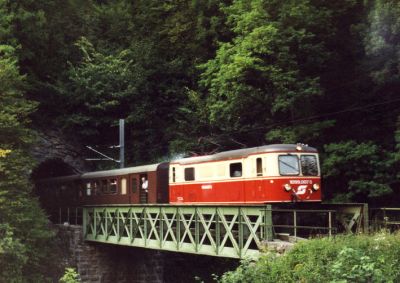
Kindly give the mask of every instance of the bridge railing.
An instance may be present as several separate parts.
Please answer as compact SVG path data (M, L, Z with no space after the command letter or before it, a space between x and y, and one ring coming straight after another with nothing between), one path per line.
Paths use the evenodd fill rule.
M371 208L370 211L370 218L371 230L373 231L377 231L381 229L387 229L391 231L398 230L400 229L400 208L385 208L381 207L383 208Z
M299 237L303 237L308 238L314 236L331 236L337 233L337 211L330 209L272 209L272 220L274 232L278 234L285 233L288 235L290 234L295 241Z
M336 233L335 216L335 210L272 209L270 205L258 206L186 206L164 205L142 205L120 206L87 206L83 208L83 227L85 240L130 246L198 254L236 258L253 257L259 255L260 249L264 249L269 241L273 240L275 232L291 234L291 240L295 240L299 237L308 237L312 230L314 235L331 235Z

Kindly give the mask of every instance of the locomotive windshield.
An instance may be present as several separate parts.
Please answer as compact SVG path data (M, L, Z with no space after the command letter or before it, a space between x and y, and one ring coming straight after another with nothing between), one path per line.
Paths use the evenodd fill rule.
M299 175L299 164L297 155L280 155L278 159L279 161L279 171L281 175Z
M279 165L279 169L280 175L300 175L299 159L297 155L281 155L278 157ZM303 176L318 176L318 168L317 159L315 155L301 155L300 160L301 172Z
M318 169L317 160L315 155L302 155L300 159L301 161L301 166L302 174L305 176L317 176L318 174Z

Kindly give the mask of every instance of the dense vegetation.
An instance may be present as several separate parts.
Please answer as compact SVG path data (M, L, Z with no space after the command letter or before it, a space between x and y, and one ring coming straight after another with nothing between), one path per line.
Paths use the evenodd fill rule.
M47 267L42 263L48 263L49 255L48 244L52 234L48 229L46 219L36 200L31 197L31 186L29 182L29 176L34 164L28 153L34 134L27 126L28 116L36 107L36 103L26 100L23 94L26 87L24 76L20 74L14 49L10 46L0 45L0 101L1 105L0 114L0 131L1 135L0 146L0 276L0 282L27 282L28 278L32 282L44 282L48 273Z
M307 143L318 148L322 154L325 198L346 201L364 201L388 205L399 201L400 99L400 3L395 0L300 0L296 1L268 0L172 0L168 1L148 0L0 0L0 267L0 278L15 278L15 282L25 281L28 267L33 283L42 272L39 263L46 253L38 250L51 235L45 229L45 218L32 197L28 178L34 164L29 155L30 146L35 142L33 129L41 131L58 128L84 145L108 146L117 143L117 123L120 118L126 119L128 163L133 165L162 160L181 153L204 153L272 143Z
M373 236L360 235L344 236L333 238L316 239L299 243L289 252L280 256L273 253L266 255L256 262L245 261L234 271L225 273L218 281L222 283L228 283L239 282L243 283L294 282L333 282L337 283L356 282L400 282L400 272L397 267L400 260L400 234L392 235L380 233Z

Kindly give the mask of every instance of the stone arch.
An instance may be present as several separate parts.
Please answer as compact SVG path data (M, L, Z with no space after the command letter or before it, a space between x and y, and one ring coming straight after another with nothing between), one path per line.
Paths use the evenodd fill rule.
M38 164L32 173L32 179L71 175L89 171L88 165L84 158L85 154L85 148L77 142L66 136L59 130L48 130L45 132L39 132L37 142L30 152Z
M36 166L32 172L31 176L33 180L37 180L39 179L55 177L72 175L81 173L81 171L77 170L69 164L65 163L62 159L58 158L54 158L52 159L48 159L42 162L37 166Z

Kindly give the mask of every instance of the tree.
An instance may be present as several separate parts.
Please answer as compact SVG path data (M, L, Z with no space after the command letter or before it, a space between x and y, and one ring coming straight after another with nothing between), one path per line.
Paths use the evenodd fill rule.
M364 42L367 56L370 61L371 76L378 85L398 82L400 78L399 64L400 60L400 21L399 17L400 13L400 4L398 1L388 0L376 0L372 2L368 20L368 25L365 34Z
M29 122L29 114L35 110L36 104L25 99L23 95L24 85L24 76L20 75L13 47L0 45L0 153L0 224L0 266L0 282L34 282L43 281L46 273L41 262L48 256L45 247L52 234L47 227L47 220L36 199L31 196L31 185L29 181L29 176L34 164L28 154L28 148L33 140L34 134L27 126Z
M393 185L397 185L396 171L395 167L396 161L391 153L386 151L381 147L371 142L356 143L355 141L346 141L348 142L334 143L325 145L324 149L325 157L323 162L324 184L329 188L335 188L335 190L326 190L325 197L329 199L333 199L338 202L346 202L357 201L362 202L368 200L372 202L388 195L393 192Z
M333 126L335 122L330 120L315 122L310 117L319 114L317 105L322 101L324 93L320 77L332 53L328 44L335 37L337 30L333 20L353 5L353 1L341 1L342 7L323 1L276 1L249 0L245 1L235 1L223 8L227 18L227 22L234 37L226 42L220 42L215 58L200 66L202 71L200 83L205 94L209 123L214 125L215 135L226 141L226 136L248 146L262 144L266 140L270 142L317 142L325 129Z

